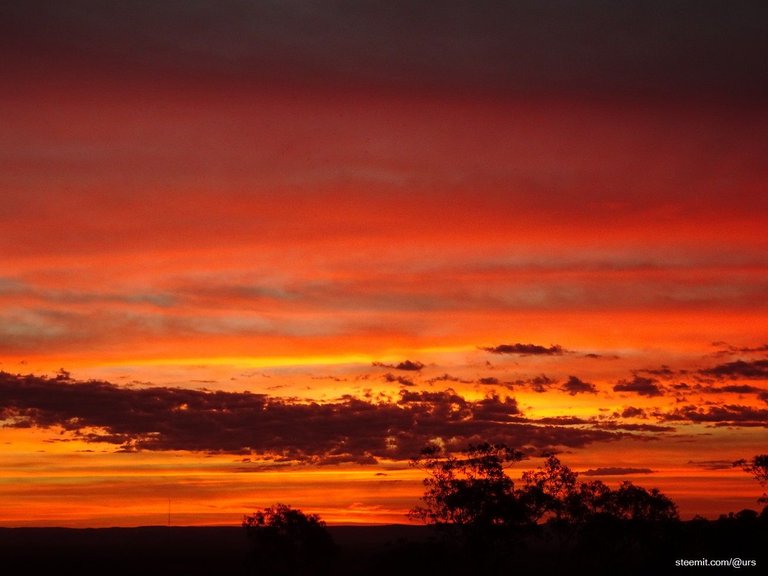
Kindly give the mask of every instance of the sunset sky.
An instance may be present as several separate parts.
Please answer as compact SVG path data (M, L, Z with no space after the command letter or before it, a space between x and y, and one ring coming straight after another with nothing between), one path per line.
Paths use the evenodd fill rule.
M189 1L32 1L0 2L0 526L128 526L166 523L183 524L237 524L245 514L280 501L320 515L330 523L402 523L421 492L421 474L407 463L429 441L455 451L480 440L503 441L527 454L510 472L515 479L553 450L584 478L657 487L679 504L682 518L755 508L762 488L731 462L768 451L768 11L764 2L584 1L441 2Z

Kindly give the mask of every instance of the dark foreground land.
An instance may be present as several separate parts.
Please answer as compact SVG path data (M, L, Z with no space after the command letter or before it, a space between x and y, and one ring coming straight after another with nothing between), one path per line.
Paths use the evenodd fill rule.
M327 573L340 576L426 573L435 576L454 574L567 574L588 572L592 574L765 574L768 567L768 529L765 521L731 519L712 522L696 521L677 523L667 526L594 526L577 535L567 530L544 529L535 534L497 541L490 538L470 543L446 540L430 528L417 526L328 527L338 548ZM0 530L0 570L7 575L28 574L179 576L262 574L254 560L245 531L239 527L145 527L139 528L83 529L19 528ZM675 566L676 560L733 559L756 560L756 566L729 567Z

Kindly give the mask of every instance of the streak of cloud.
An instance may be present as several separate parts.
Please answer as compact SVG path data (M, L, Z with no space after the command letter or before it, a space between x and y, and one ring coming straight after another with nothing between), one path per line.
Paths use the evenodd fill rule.
M653 473L654 471L648 468L617 467L601 467L594 469L589 469L581 473L583 476L609 476L624 475L647 474Z
M552 356L560 356L567 352L559 345L554 345L547 347L534 344L514 343L516 344L504 344L488 347L482 347L481 349L493 354L506 355L510 355L531 356L535 355Z

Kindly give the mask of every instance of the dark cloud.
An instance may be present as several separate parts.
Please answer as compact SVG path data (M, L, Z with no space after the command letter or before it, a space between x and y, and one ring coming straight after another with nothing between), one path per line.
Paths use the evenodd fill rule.
M735 351L741 353L768 353L768 344L764 344L759 346L753 347L746 347L736 348Z
M512 421L524 423L552 425L561 426L576 426L587 427L593 430L600 430L619 431L659 433L672 432L676 429L671 426L667 426L648 424L640 424L599 421L593 418L589 419L571 416L556 416L537 418L527 418L523 416L510 417Z
M768 344L759 345L754 347L744 346L746 347L737 347L724 342L715 342L711 345L720 347L722 348L713 354L715 356L724 356L740 354L753 354L768 353Z
M738 360L718 365L711 368L703 369L700 372L702 375L719 379L737 379L741 378L748 379L768 379L768 359L762 359L751 361Z
M674 427L649 424L620 423L614 422L602 422L594 425L594 428L606 430L625 430L635 432L670 432L675 430Z
M645 418L646 416L645 411L641 408L636 407L628 406L620 413L623 418L633 418L631 417Z
M463 383L467 384L472 382L471 381L462 379L458 377L445 373L443 374L426 380L429 384L433 384L437 382L454 382Z
M373 362L372 365L376 367L381 367L405 371L420 371L424 368L424 364L418 361L406 360L397 364L388 364L380 362Z
M716 470L733 469L733 460L705 460L699 461L689 460L687 464L703 468L709 470Z
M569 376L568 380L561 386L561 390L565 391L571 395L576 395L580 393L589 393L596 394L597 390L594 384L585 382L574 376Z
M597 359L607 359L614 360L619 359L619 355L606 355L594 353L587 353L583 355L584 358Z
M491 347L481 347L482 350L496 354L510 354L526 356L533 355L563 355L566 351L559 345L553 345L549 347L533 344L514 343L516 344L503 344Z
M554 424L564 426L583 425L592 424L592 421L587 419L571 416L552 416L550 417L545 417L534 419L525 419L525 421L547 424Z
M332 84L427 87L456 91L467 90L593 94L651 95L766 95L766 80L762 58L766 45L763 26L768 10L761 0L745 0L738 2L672 2L658 0L630 3L589 0L577 2L522 0L512 2L452 0L438 4L394 0L387 2L245 2L238 0L157 3L132 0L118 2L29 0L0 3L0 47L9 59L30 65L43 63L87 67L104 72L111 70L154 77L183 75L220 81L237 78L294 81L323 79Z
M557 381L546 376L547 375L541 375L528 380L515 382L517 384L521 384L525 385L530 386L533 391L540 393L546 392L549 388L557 383Z
M678 375L687 373L687 371L685 370L678 371L673 369L666 365L663 365L658 368L654 369L643 369L637 370L632 373L637 374L646 374L650 376L665 379L670 379Z
M663 421L686 421L696 423L709 424L717 426L768 427L768 409L753 408L748 406L727 404L729 405L700 407L689 405L664 413L656 415Z
M370 463L380 459L408 459L428 443L442 437L450 450L486 440L505 443L535 452L566 447L573 448L626 437L628 433L605 430L574 428L564 425L565 420L525 421L515 400L494 395L480 400L468 400L454 391L420 392L401 390L396 400L382 399L377 401L348 396L326 403L242 392L205 391L163 387L127 388L100 381L79 382L0 373L0 418L10 426L25 427L60 428L71 436L87 442L111 443L124 452L179 450L243 455L259 454L276 462L293 461L321 464L347 462Z
M654 471L648 468L615 467L601 467L594 469L589 469L581 473L583 476L604 476L623 475L646 474L654 473Z
M520 379L512 382L500 380L494 376L488 376L477 380L477 384L481 384L484 386L502 386L511 390L516 387L525 388L529 388L535 392L542 393L548 390L558 382L543 374L532 378Z
M501 382L502 385L511 389L515 387L519 387L528 388L537 393L543 393L547 391L558 383L558 380L549 377L543 374L532 378L518 379L512 382Z
M416 385L411 379L404 376L396 376L390 373L386 373L384 376L385 381L389 383L398 383L404 386L411 387Z
M712 387L719 392L732 393L744 394L755 393L761 393L765 391L760 388L754 386L746 385L727 385L720 387Z
M759 387L748 385L736 385L714 386L707 386L697 385L693 388L696 392L717 394L724 393L747 394L760 394L768 391Z
M622 380L613 387L613 390L619 392L633 392L643 396L653 397L663 395L661 388L657 385L657 381L655 379L638 376L635 376L631 381Z

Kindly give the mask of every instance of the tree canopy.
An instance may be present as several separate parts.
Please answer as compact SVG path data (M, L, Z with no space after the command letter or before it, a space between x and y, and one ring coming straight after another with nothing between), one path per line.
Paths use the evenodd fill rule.
M315 514L306 514L285 504L277 504L244 518L243 525L251 542L256 571L264 574L288 576L327 574L335 548L332 538L323 521Z
M552 521L572 523L581 523L598 518L611 518L617 520L654 522L679 519L676 505L656 488L648 490L625 480L614 490L600 481L582 482L578 480L578 474L565 465L555 455L550 455L538 469L524 472L521 479L521 487L516 488L513 479L507 474L506 467L522 459L522 454L504 445L486 443L471 447L461 456L446 454L438 446L429 446L411 464L423 469L429 474L424 481L425 491L420 504L412 509L410 515L429 524L478 528L494 526L517 527Z
M425 493L421 499L423 504L412 509L410 515L427 523L436 524L450 524L462 526L502 525L519 520L518 504L514 494L514 483L504 472L504 464L521 459L521 454L503 445L493 445L486 443L476 446L470 446L463 458L444 454L438 446L426 447L419 456L412 461L412 465L424 469L429 475L424 479Z
M739 466L745 471L753 475L753 476L760 484L764 489L768 484L768 454L755 455L751 460L738 460L733 464ZM768 495L764 494L758 501L764 503L768 503Z

